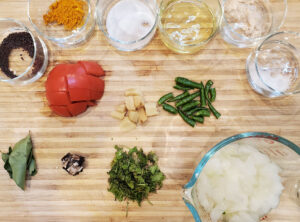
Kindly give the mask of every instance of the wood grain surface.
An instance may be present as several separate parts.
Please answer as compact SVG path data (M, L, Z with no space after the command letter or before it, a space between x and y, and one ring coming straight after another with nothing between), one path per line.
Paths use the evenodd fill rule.
M179 55L172 52L163 45L157 33L149 45L140 51L127 53L120 52L110 46L97 27L89 42L79 48L61 49L46 40L50 53L49 65L45 74L40 80L28 86L18 87L0 83L0 151L6 152L8 148L31 131L33 139L38 167L38 174L28 181L26 192L21 191L9 177L1 161L0 172L0 221L56 221L108 221L112 222L129 221L141 221L154 222L159 221L182 222L193 221L192 216L181 198L182 186L188 182L194 170L195 164L200 161L200 156L221 140L238 133L250 131L270 132L285 137L300 146L300 95L277 99L267 99L255 93L250 87L246 78L245 61L251 49L239 49L225 43L219 34L196 55ZM115 106L123 102L125 90L130 87L141 89L147 101L157 101L160 96L173 90L174 78L179 75L199 81L213 79L218 93L215 107L223 114L219 121L212 117L205 120L205 124L192 128L183 122L179 116L175 117L161 110L160 115L152 118L143 126L127 133L120 133L119 128L119 121L112 119L109 115ZM106 89L103 97L96 107L89 108L87 112L75 118L64 118L54 115L47 105L44 86L48 73L57 63L74 62L78 60L93 60L102 65L106 72ZM154 150L160 157L160 167L167 177L163 187L158 193L150 196L153 207L145 201L140 208L135 204L129 203L129 218L125 217L126 203L115 202L112 194L107 191L107 172L114 154L114 144L143 147L145 151ZM21 20L33 31L27 17L27 0L0 0L0 17L9 17ZM81 174L75 177L68 175L61 167L60 158L68 152L80 153L87 158L87 166ZM300 0L288 0L289 10L283 30L300 31ZM285 209L275 221L300 221L300 208Z

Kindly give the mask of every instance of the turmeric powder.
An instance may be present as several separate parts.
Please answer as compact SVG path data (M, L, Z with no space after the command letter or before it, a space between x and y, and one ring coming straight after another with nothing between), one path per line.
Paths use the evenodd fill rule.
M57 0L57 1L50 5L47 14L43 15L43 18L46 25L57 22L56 23L59 25L64 25L64 29L67 30L73 30L83 24L83 19L85 15L86 2L82 0Z

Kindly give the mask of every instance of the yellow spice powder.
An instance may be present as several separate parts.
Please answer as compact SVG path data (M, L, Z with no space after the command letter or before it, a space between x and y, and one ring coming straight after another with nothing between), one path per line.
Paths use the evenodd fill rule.
M57 1L50 5L47 14L43 15L43 18L46 25L47 25L51 23L56 23L60 25L64 25L64 29L67 30L73 30L83 24L83 19L85 15L86 2L82 0L57 0Z

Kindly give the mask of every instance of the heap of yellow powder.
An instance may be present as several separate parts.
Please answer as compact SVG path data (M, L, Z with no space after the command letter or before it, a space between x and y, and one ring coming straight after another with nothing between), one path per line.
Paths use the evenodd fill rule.
M50 5L49 7L49 11L43 17L45 24L47 25L51 23L56 23L60 25L64 25L64 29L67 30L73 30L78 27L82 25L83 25L83 19L85 15L86 2L82 0L57 0L57 1Z

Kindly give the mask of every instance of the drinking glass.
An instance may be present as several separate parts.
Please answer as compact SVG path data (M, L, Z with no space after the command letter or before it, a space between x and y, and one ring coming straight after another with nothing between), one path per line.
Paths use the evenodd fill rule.
M89 0L83 0L86 4L85 13L83 20L84 21L82 26L77 28L73 30L65 30L64 26L62 25L53 24L45 25L43 17L48 11L50 5L57 0L28 0L28 15L29 19L33 26L36 31L45 38L53 42L57 45L65 48L79 45L87 41L93 32L95 27L95 20L94 5L93 1Z
M238 47L243 48L250 47L258 44L262 40L266 38L270 34L277 32L284 22L286 16L287 10L287 0L223 0L222 7L223 5L224 15L220 28L220 32L222 36L225 41Z
M300 34L295 32L280 32L272 35L265 39L249 56L246 63L246 68L248 80L252 88L257 92L267 97L275 97L299 93L300 91L299 67L300 45Z
M160 5L159 20L158 25L161 39L168 48L178 53L189 54L197 52L207 43L212 39L217 31L221 21L223 13L219 0L162 0Z
M141 49L147 45L151 40L156 32L158 13L158 8L156 0L98 0L96 6L97 22L100 29L102 31L109 43L117 49L123 51L133 51Z
M7 18L0 18L0 45L6 49L1 49L0 55L0 59L2 64L0 68L0 81L5 82L12 84L25 85L33 82L39 79L44 73L47 67L48 63L48 51L46 45L40 37L34 35L25 25L18 21L13 19ZM10 35L19 33L29 33L32 39L33 50L29 49L31 53L26 52L23 48L18 46L18 41L12 39L8 41ZM25 43L21 46L28 47L28 38ZM8 53L8 48L13 49Z

